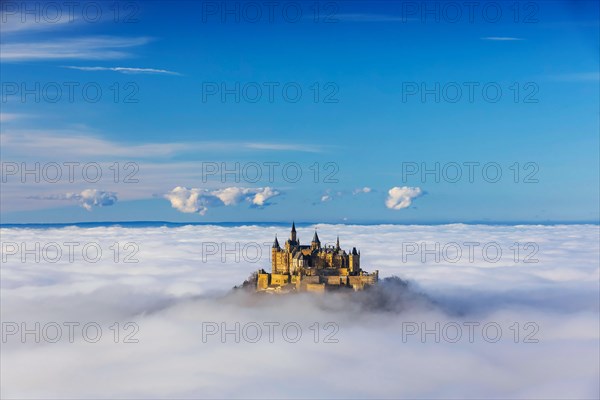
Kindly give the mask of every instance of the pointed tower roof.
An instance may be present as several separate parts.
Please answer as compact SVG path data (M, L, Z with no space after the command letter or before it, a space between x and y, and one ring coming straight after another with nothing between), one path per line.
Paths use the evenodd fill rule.
M339 251L340 247L339 240L339 236L337 236L336 245L336 249L338 249Z
M312 242L319 243L320 243L320 242L316 229L313 237Z
M276 235L272 248L274 248L279 249L280 247L280 246Z
M293 221L291 232L289 241L296 244L297 240L297 236L295 227L295 223Z

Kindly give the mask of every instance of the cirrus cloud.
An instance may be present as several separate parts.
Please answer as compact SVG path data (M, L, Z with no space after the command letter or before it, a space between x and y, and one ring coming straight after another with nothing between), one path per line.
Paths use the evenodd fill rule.
M524 40L524 39L516 37L495 36L490 36L492 37L482 37L481 40L494 41L519 41Z
M137 37L129 38L109 36L97 36L93 37L79 37L64 39L59 39L35 42L4 43L0 44L1 55L0 59L4 62L9 62L77 59L98 60L126 58L131 56L130 49L136 47L144 45L150 42L152 38L144 37Z
M64 68L77 70L84 71L110 71L117 72L125 74L156 74L177 75L181 75L180 73L172 71L162 69L148 68L126 67L102 67L96 66L92 67L84 66L65 66Z

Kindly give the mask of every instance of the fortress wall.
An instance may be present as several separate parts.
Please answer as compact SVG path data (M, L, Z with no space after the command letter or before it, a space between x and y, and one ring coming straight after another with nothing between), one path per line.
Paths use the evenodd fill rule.
M352 285L360 285L362 282L361 276L350 276L348 277L349 281L349 284Z
M288 283L289 283L290 279L289 275L285 274L271 274L271 285L284 285Z
M302 282L307 284L311 283L318 284L320 281L320 277L317 275L313 276L303 276L302 278Z
M269 274L258 274L257 287L257 288L262 289L266 289L269 285L270 283Z
M306 290L309 292L325 292L325 284L316 284L310 283L306 285Z
M341 283L341 277L339 276L331 276L327 277L327 284L330 285L340 285Z

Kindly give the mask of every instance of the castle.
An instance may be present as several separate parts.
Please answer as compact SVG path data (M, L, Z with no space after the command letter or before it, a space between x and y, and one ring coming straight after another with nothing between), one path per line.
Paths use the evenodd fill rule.
M376 284L378 280L378 270L370 274L360 269L360 254L354 246L351 251L347 252L341 249L338 238L335 246L322 246L316 231L310 245L301 245L297 237L295 225L293 222L290 236L282 249L276 237L271 250L271 273L266 273L263 268L257 272L257 291L279 292L306 291L324 292L326 290L341 288L352 288L356 290L361 290L370 285Z

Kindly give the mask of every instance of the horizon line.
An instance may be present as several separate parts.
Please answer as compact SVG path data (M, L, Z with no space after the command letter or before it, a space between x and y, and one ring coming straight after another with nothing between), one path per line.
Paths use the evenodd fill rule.
M491 221L474 220L470 221L462 221L394 222L375 221L369 222L343 222L321 221L317 222L311 221L295 221L296 225L305 226L321 224L336 225L442 225L454 225L458 224L467 225L500 225L504 226L527 225L600 225L600 220L555 220L533 221ZM104 225L108 226L119 225L153 224L163 224L183 226L188 225L269 225L290 225L290 221L188 221L181 222L171 221L141 220L133 221L103 221L71 222L40 222L18 223L0 223L0 228L43 226L66 226Z

